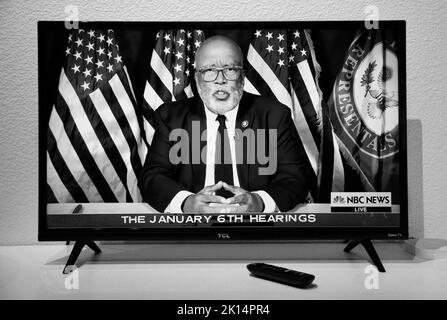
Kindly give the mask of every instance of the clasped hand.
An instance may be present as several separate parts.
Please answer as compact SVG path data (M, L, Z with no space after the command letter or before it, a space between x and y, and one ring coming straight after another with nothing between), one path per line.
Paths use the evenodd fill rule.
M239 187L229 185L225 182L219 181L217 184L205 187L196 194L192 194L185 199L183 207L183 213L235 213L258 212L262 211L264 205L262 199L258 194L250 192ZM222 188L234 194L234 196L227 199L223 197L215 195L215 192L221 189Z

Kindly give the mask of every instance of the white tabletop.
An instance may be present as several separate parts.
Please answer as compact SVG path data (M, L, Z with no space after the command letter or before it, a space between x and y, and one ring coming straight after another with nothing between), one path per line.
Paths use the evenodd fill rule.
M89 249L84 249L78 261L77 278L78 290L75 284L75 273L68 276L61 273L73 245L67 246L61 243L26 246L0 246L0 299L161 299L165 300L204 299L222 300L235 299L265 300L270 299L447 299L447 259L431 260L420 260L407 253L402 243L374 243L387 271L379 274L376 282L365 252L362 247L355 248L351 254L343 253L344 243L249 244L222 245L154 244L105 242L100 244L102 254L96 255ZM251 262L264 262L313 274L316 278L312 287L304 290L256 278L250 275L245 266ZM371 284L378 284L378 289L371 288Z

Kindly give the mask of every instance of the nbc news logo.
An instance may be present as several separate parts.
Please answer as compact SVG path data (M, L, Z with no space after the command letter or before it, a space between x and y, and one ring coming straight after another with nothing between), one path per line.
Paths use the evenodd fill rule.
M345 201L344 197L343 197L339 195L335 196L332 200L332 203L338 203L342 204L346 202Z
M348 213L378 213L391 212L391 207L392 205L390 192L332 192L330 197L331 201L331 212Z

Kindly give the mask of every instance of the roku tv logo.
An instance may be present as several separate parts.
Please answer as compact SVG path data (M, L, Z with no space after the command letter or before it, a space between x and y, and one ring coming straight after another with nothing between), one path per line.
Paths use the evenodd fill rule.
M391 199L391 192L331 192L331 207L360 207L358 206L367 207L391 207L392 204Z

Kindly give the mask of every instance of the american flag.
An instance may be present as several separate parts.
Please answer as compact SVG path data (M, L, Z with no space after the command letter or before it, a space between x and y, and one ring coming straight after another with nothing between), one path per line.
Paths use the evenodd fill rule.
M113 30L86 30L78 29L70 32L65 53L66 57L60 75L57 100L52 108L49 122L47 152L47 184L49 191L49 202L141 202L141 196L137 184L137 178L147 152L147 147L142 138L140 127L141 119L136 110L136 102L131 85Z
M255 30L248 50L247 59L249 64L246 77L245 91L259 95L269 96L276 99L291 109L293 119L314 174L319 186L323 185L333 191L344 191L344 171L340 153L329 121L325 121L326 116L322 114L322 95L318 85L318 80L320 68L316 60L309 32L308 30ZM322 196L317 190L310 195L310 201L326 199L327 195ZM324 175L325 170L321 164L327 163L330 159L331 175ZM322 177L328 177L330 181L322 181Z
M156 44L150 60L150 66L149 79L146 83L144 94L143 110L144 120L144 126L148 143L152 141L154 130L151 125L152 113L162 104L169 101L173 101L185 99L193 96L193 91L191 85L194 81L194 56L196 51L204 40L205 36L203 30L182 30L160 30L156 35Z

